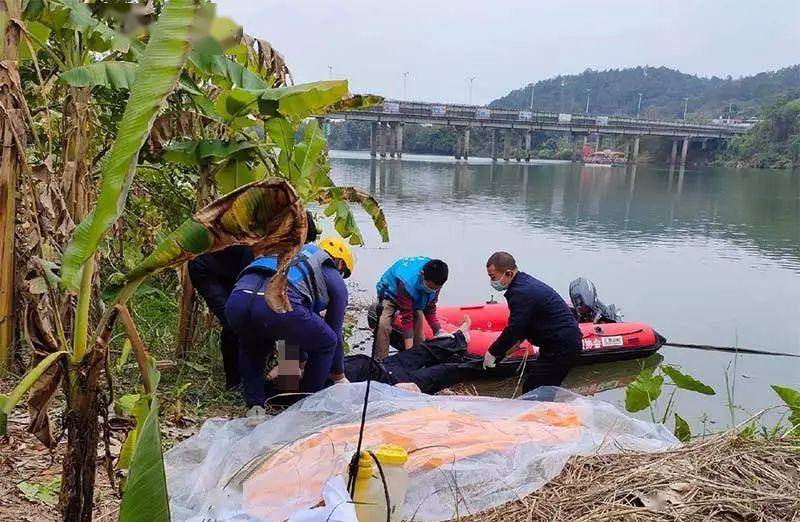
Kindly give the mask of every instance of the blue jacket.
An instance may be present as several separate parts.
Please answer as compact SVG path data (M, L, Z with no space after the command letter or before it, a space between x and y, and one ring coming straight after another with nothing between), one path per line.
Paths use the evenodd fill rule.
M377 283L376 288L378 296L396 302L400 296L403 289L410 296L415 310L424 311L437 300L437 292L429 290L424 284L421 273L423 266L431 259L423 256L401 258L386 270Z
M542 352L552 351L563 352L573 350L580 351L582 334L572 312L562 297L548 285L523 272L518 272L510 284L505 293L509 309L509 323L488 350L496 357L502 358L516 342L527 340L539 347Z
M305 244L300 252L292 262L288 271L288 281L291 287L307 300L312 311L318 313L327 308L329 299L327 287L322 269L324 265L332 266L332 261L329 255L319 247L313 244ZM272 276L277 270L278 263L277 256L272 255L258 257L243 270L241 275L257 272Z

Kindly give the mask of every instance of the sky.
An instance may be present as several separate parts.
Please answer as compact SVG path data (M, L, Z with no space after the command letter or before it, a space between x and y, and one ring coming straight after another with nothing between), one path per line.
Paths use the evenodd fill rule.
M296 83L332 78L348 78L352 92L380 94L389 98L458 103L470 102L469 78L472 78L472 102L484 104L528 83L563 74L579 73L588 68L599 70L643 65L672 67L691 74L739 77L800 63L800 0L493 0L218 0L218 14L234 18L250 34L267 40L285 56Z

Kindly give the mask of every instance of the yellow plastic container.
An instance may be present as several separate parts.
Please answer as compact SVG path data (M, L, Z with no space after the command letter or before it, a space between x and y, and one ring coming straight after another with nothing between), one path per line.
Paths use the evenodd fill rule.
M376 464L371 455L365 451L361 454L353 497L356 512L359 522L382 522L387 520L387 512L386 492L388 488L389 500L389 522L401 522L408 482L408 474L404 467L409 455L402 447L391 444L384 444L371 450L379 460ZM378 462L383 472L386 484L385 489L378 465Z

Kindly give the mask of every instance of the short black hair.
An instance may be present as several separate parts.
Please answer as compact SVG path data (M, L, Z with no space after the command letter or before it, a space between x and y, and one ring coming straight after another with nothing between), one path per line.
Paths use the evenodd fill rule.
M516 261L512 255L507 252L499 251L492 254L487 261L487 268L493 265L497 269L502 271L513 270L517 269Z
M305 243L311 243L315 242L318 236L319 232L315 224L312 212L306 210L307 226L307 230L306 234Z
M425 264L422 269L423 277L425 280L430 281L437 285L444 285L448 278L449 271L448 266L444 261L437 259L432 259Z

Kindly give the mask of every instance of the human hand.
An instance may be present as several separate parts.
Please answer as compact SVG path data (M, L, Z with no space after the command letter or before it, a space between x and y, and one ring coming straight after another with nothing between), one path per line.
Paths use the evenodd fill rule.
M496 361L497 359L488 351L487 351L484 356L483 365L483 369L494 368L496 365Z

